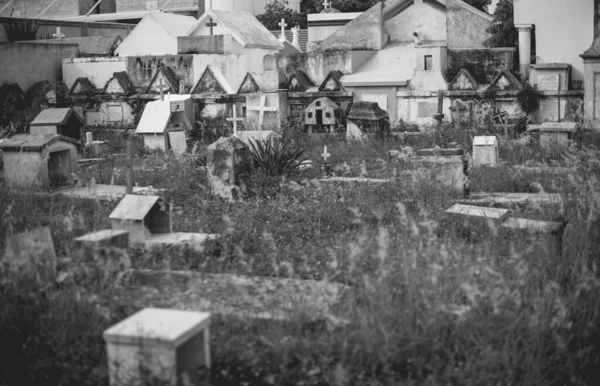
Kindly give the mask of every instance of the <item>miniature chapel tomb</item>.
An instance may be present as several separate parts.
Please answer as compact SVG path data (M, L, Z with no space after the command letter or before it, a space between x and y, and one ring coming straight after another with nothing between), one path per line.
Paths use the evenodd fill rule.
M183 153L186 149L185 138L185 132L193 128L193 103L190 95L169 95L165 100L161 100L149 102L146 106L135 133L143 136L145 147L152 150L172 150L179 154Z
M167 202L158 196L126 195L114 210L109 217L111 224L113 230L125 230L129 232L129 239L132 244L143 244L153 234L163 234L172 232L171 206Z
M35 135L58 134L72 138L77 141L80 141L80 131L84 123L83 119L77 114L73 108L47 108L49 109L42 110L30 124L30 134Z
M341 121L341 108L329 99L324 97L325 98L320 98L312 102L305 110L305 116L304 123L307 128L307 132L310 134L315 133L334 133L336 127Z

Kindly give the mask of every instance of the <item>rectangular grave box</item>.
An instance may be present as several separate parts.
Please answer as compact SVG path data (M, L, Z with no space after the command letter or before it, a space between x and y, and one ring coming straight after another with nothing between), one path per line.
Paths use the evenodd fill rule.
M126 195L115 209L109 216L113 230L125 230L129 232L129 236L130 244L135 245L143 244L148 239L151 234L157 234L172 233L172 208L165 200L157 196Z
M150 308L146 308L105 331L103 335L107 345L110 386L148 385L158 381L161 385L178 386L197 383L184 383L183 378L188 377L193 382L201 371L207 374L210 367L209 325L210 314L206 313Z
M531 65L531 72L530 77L532 85L537 85L539 91L562 91L569 90L570 83L571 67L569 64L563 63L546 63L542 64Z
M558 147L565 147L569 146L569 141L571 140L573 132L575 131L578 125L576 122L544 122L540 128L540 147L547 150Z
M447 190L452 194L462 196L467 195L468 178L467 173L468 165L463 157L464 151L461 149L447 149L436 148L432 149L422 149L417 151L417 162L421 165L423 170L426 174L428 179L435 182Z
M6 242L6 247L4 254L0 260L0 282L8 277L7 273L15 274L19 278L31 280L40 285L45 285L55 282L57 273L56 268L57 263L52 236L49 228L45 227L20 234L7 237Z
M544 237L549 238L549 242L548 247L560 256L562 256L563 237L565 228L565 225L561 223L536 220L521 218L509 218L500 225L500 229L505 237L508 236L519 236L529 238L542 238Z
M93 260L93 254L102 249L116 248L125 249L129 247L129 232L125 230L102 230L79 237L74 240L74 245L73 254L81 260Z
M498 142L496 136L476 136L473 141L473 166L496 166L498 162Z
M508 209L484 207L464 205L462 204L456 204L445 212L448 215L460 218L482 220L490 220L497 224L499 224L509 217L510 213Z

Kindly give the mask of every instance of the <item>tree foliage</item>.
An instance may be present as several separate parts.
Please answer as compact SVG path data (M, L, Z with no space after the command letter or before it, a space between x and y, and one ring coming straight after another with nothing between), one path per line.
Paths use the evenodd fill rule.
M484 12L489 13L489 7L491 4L492 0L462 0L466 3Z
M500 0L494 12L494 17L492 26L485 30L492 35L483 43L487 47L513 47L517 46L518 40L518 32L514 24L514 7L513 0Z
M288 8L288 0L275 0L270 2L266 5L264 13L256 16L256 17L268 30L276 30L280 29L279 22L284 18L289 27L300 26L300 28L307 28L307 22L306 15Z

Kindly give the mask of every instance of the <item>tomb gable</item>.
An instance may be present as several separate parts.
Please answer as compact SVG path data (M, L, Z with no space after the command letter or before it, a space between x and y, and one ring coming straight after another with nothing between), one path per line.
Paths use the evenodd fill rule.
M125 71L113 73L113 77L107 82L102 93L106 94L129 95L135 93L135 88L132 83L128 75Z
M227 81L223 75L218 69L214 67L209 65L205 70L193 89L192 94L234 94L234 91Z
M320 92L328 91L337 92L342 91L346 91L341 82L341 78L345 75L341 71L337 70L334 70L329 72L329 73L325 79L318 88Z
M471 73L466 69L461 69L455 77L448 86L449 90L458 91L477 91L479 87L479 84Z
M171 67L165 66L161 66L152 79L144 94L160 94L160 82L162 79L163 88L163 92L169 92L173 94L178 94L179 90L179 80L177 76L174 72Z
M70 91L71 95L91 95L96 93L96 90L89 79L85 77L77 78Z
M511 73L507 70L503 69L495 77L486 90L493 91L517 91L522 90L523 86L519 80Z
M254 77L252 73L248 72L245 77L241 84L237 93L240 94L246 94L260 92L260 88Z
M287 84L287 89L292 92L305 92L309 89L315 86L313 82L309 78L307 74L303 70L299 70L293 74Z

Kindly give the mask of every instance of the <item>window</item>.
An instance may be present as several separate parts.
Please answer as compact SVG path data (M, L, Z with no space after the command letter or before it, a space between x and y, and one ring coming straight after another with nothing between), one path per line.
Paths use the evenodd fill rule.
M432 60L432 55L426 55L424 59L424 70L431 70L433 69Z
M314 118L313 117L313 113L312 112L308 112L307 117L310 119Z
M317 107L320 107L321 106L321 102L319 101L317 101L316 104Z
M266 72L271 71L275 71L276 69L276 64L275 57L272 55L266 55L263 60L263 65L265 73Z
M326 118L331 118L331 113L330 112L326 112L325 115Z

